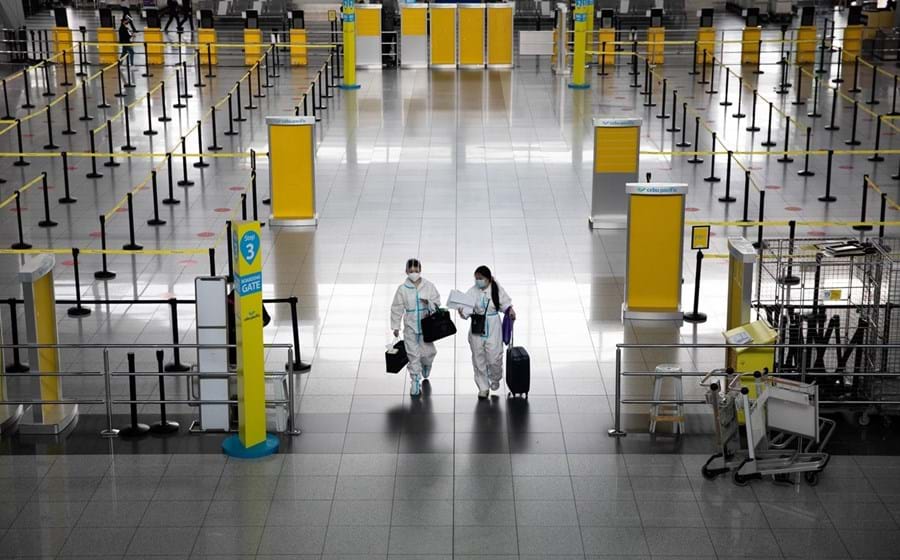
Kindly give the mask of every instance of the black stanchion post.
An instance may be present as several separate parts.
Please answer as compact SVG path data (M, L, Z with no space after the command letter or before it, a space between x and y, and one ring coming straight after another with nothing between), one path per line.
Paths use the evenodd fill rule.
M783 152L782 156L777 159L778 162L783 163L790 163L794 161L792 157L788 154L790 148L789 143L790 129L791 119L786 116L785 123L785 132L783 146Z
M858 86L859 70L859 62L860 58L858 55L854 57L853 80L852 88L848 90L847 89L848 93L858 93L862 91Z
M233 248L231 242L226 242L225 244L227 252L227 263L228 271L227 278L229 282L233 282L234 275L233 270ZM232 240L232 224L231 220L226 220L226 240Z
M751 108L751 121L750 125L744 130L751 132L756 132L761 130L756 124L756 122L758 91L754 88L753 93Z
M703 159L699 157L699 139L700 117L695 115L694 139L693 144L695 151L694 155L689 160L688 158L687 163L694 164L698 164L703 163Z
M856 137L857 128L858 110L859 104L858 100L854 100L853 107L852 125L851 132L851 138L845 141L845 144L853 146L860 145L861 143Z
M117 83L118 91L114 95L115 97L120 98L124 98L126 95L123 89L123 84L121 70L121 59L122 58L118 59L116 64L117 78ZM104 76L101 69L100 79L103 80Z
M723 68L725 68L725 93L724 100L719 103L720 106L729 106L733 103L729 101L729 91L730 73L727 66L722 65Z
M149 92L146 97L147 113L147 121L148 127L143 133L144 135L149 136L153 136L157 134L157 131L153 129L153 121L152 108L151 97Z
M178 302L176 298L169 298L170 312L170 318L172 330L173 344L177 345L180 344L180 339L178 326L177 309ZM173 350L173 361L164 366L165 372L185 372L190 370L190 366L186 364L181 363L180 358L180 352L177 346ZM231 242L225 244L230 246Z
M199 160L193 164L193 168L204 168L209 167L210 164L204 161L203 156L203 150L202 127L202 121L196 121L197 127L198 148L199 152Z
M237 117L233 120L237 122L243 122L247 120L242 115L242 105L241 98L240 81L236 82L235 92L237 95L236 99Z
M160 421L149 427L149 431L154 434L162 435L175 433L179 430L180 426L178 422L168 420L167 417L165 383L165 376L161 374L165 373L164 358L164 350L157 350L155 353L157 364L157 370L160 374L158 377L158 386L160 405Z
M880 206L878 235L879 239L883 240L885 231L886 212L887 206L887 193L881 193L880 198Z
M707 59L707 52L705 48L702 53L701 76L701 80L696 83L703 85L707 85L709 82L706 75Z
M12 343L12 353L13 361L5 366L6 373L25 373L31 370L28 365L21 362L20 351L18 347L19 343L17 307L17 303L15 298L10 298L6 300L9 307L11 337Z
M257 92L252 97L259 98L263 98L267 96L262 92L261 67L261 63L258 61L256 65L257 85ZM321 71L320 69L319 74L320 88L321 86Z
M129 392L130 425L119 430L119 436L124 437L138 437L146 435L150 430L149 426L138 421L138 411L136 381L135 353L128 351L127 356Z
M742 80L743 82L742 76L738 76L739 85L738 88L738 98L736 106L736 113L732 114L732 118L739 119L746 117L746 115L742 110L742 91L743 87Z
M800 278L793 274L793 257L795 244L796 230L796 221L791 219L788 223L789 229L789 241L788 248L787 269L784 275L775 279L778 284L792 286L800 283Z
M202 77L202 72L201 57L199 49L195 49L195 69L196 81L193 87L202 88L206 87L206 83L203 83Z
M862 196L860 216L860 222L866 222L867 218L867 199L869 187L869 175L865 174L863 179L862 186ZM866 224L860 224L852 226L852 229L863 232L872 230L873 226Z
M764 147L771 147L776 145L771 136L772 134L772 127L773 105L771 101L769 103L768 117L767 134L767 139L760 144Z
M886 115L892 116L896 116L900 115L897 111L897 93L898 77L895 73L893 80L892 95L891 111Z
M29 162L24 159L24 153L20 119L16 119L16 127L18 150L19 155L17 159L12 165L19 167L29 166L31 162Z
M64 196L58 199L58 203L63 204L71 204L77 202L77 199L71 196L70 189L69 171L68 160L68 155L66 151L62 151L61 154L61 159L63 171L64 187Z
M67 90L64 94L64 112L66 124L66 128L62 132L63 135L73 135L77 132L71 128L71 122L69 93Z
M207 42L206 47L207 71L206 78L213 78L217 76L213 72L213 67L211 49L211 44Z
M597 75L605 77L609 74L606 71L606 62L605 64L606 56L606 43L604 40L601 44L601 53L599 58L600 64L600 69Z
M646 107L654 107L657 105L653 100L653 78L648 68L645 68L645 91L643 92L645 95L645 101L643 105ZM319 107L324 109L325 107Z
M25 98L25 102L21 107L26 110L36 108L31 102L30 82L28 70L27 68L23 70L24 92Z
M144 53L144 61L145 59L144 68L144 72L140 75L143 77L152 77L153 75L150 69L150 56L147 43L145 40L142 44Z
M832 165L833 163L834 150L829 148L827 156L827 166L825 186L825 195L818 197L819 201L828 203L837 201L836 197L831 194Z
M69 87L73 85L69 78L68 69L68 55L67 50L63 49L62 52L63 81L60 85L64 87Z
M247 206L247 200L246 193L240 193L241 218L244 222L248 219Z
M832 101L830 115L830 120L829 124L824 127L825 130L833 131L840 130L839 126L835 124L835 120L837 109L837 103L839 96L839 91L836 87L833 91Z
M96 157L95 138L94 131L90 129L89 134L90 143L91 159L91 171L85 176L91 179L95 179L103 177L103 174L98 172L96 164Z
M753 247L761 251L767 247L767 243L763 239L764 208L765 208L765 190L759 190L759 208L757 230L757 240L753 243Z
M182 147L182 165L183 175L182 179L177 182L178 186L187 187L194 185L194 182L188 178L187 171L188 167L187 163L187 159L186 144L185 137L181 137L180 143Z
M99 215L101 247L101 270L95 272L93 276L97 279L111 279L116 277L116 273L108 269L108 262L106 250L107 248L106 223L106 217L103 215Z
M781 63L781 81L778 87L774 92L779 95L783 95L788 93L788 89L787 78L788 67L786 59L782 58Z
M143 249L142 245L137 244L135 238L135 237L133 206L133 194L130 192L126 194L129 229L129 243L123 245L123 250L132 251L137 251Z
M757 46L757 59L755 68L753 72L754 74L759 75L765 72L761 70L762 48L762 40L759 40Z
M662 92L660 104L661 111L656 117L659 119L667 119L671 116L666 113L666 102L665 104L667 93L667 79L664 78L662 82Z
M720 182L721 179L715 174L715 162L717 142L717 134L714 130L711 134L711 139L710 162L710 175L704 179L704 181L713 183Z
M3 96L4 98L5 114L3 117L4 120L12 120L13 118L10 112L9 103L7 84L5 77L2 81Z
M54 150L60 147L54 143L53 135L52 112L52 107L49 103L46 108L47 121L48 143L42 147L46 150Z
M697 63L698 45L697 41L693 41L693 50L691 59L692 61L692 70L687 74L692 75L698 75L697 67Z
M682 110L681 133L682 131L681 141L676 144L675 143L676 147L689 147L693 144L686 140L687 127L686 125L687 107L687 103L683 101L682 106Z
M227 118L229 128L224 134L228 136L238 135L238 132L234 130L233 123L235 119L233 117L233 112L232 95L230 92L228 95L228 120Z
M153 209L153 217L147 220L147 225L154 226L159 226L167 224L166 220L161 219L159 213L158 191L157 172L155 169L151 171L151 182Z
M39 227L48 228L56 227L58 223L52 220L50 213L49 200L49 187L47 179L47 172L42 172L42 187L43 210L44 216L42 220L38 222Z
M733 155L733 151L729 150L727 153L726 176L725 181L725 192L724 196L718 198L719 201L725 203L731 203L737 201L731 194L731 172Z
M91 311L89 308L82 306L81 297L79 265L79 259L80 249L73 247L71 251L73 263L73 269L76 305L67 310L67 315L70 317L84 317L90 315Z
M24 236L22 220L22 211L20 197L20 191L16 190L14 193L15 209L17 224L18 241L11 245L11 249L31 249L32 245L24 241Z
M109 153L108 157L108 161L103 164L106 167L117 167L121 164L115 161L113 154L114 154L113 139L113 132L110 119L106 121L106 126L108 142L108 149Z
M301 361L300 354L299 324L297 307L298 299L296 296L290 296L289 303L291 311L292 335L294 349L293 356L294 360L293 369L294 372L308 372L311 368L310 364ZM286 369L288 369L286 363Z
M672 121L670 126L665 131L675 133L682 131L682 128L678 126L677 121L677 89L672 89L672 102L671 106L672 116Z
M703 254L702 250L697 250L696 257L696 265L694 291L693 311L683 314L684 321L691 323L704 323L707 319L707 315L698 311L700 291L701 272L702 268Z
M105 75L101 72L99 79L101 95L101 99L96 108L106 109L112 107L107 101L106 96L105 79Z
M124 117L125 130L126 140L126 144L120 147L122 150L128 152L136 150L136 147L131 144L130 129L130 107L126 104L123 111Z
M175 77L176 85L176 103L171 107L178 109L186 108L186 104L182 101L183 95L181 89L181 84L180 71L177 67L175 71L176 75Z
M250 110L254 110L258 108L258 106L254 105L253 99L254 97L252 90L252 72L248 71L246 75L247 79L247 91L248 105L244 106L245 109Z
M84 43L85 38L84 36L84 32L82 32L82 39L79 43L79 70L75 73L76 77L83 77L87 76L86 68L87 64L87 58L86 51Z
M876 105L881 102L876 98L877 86L877 78L879 69L878 65L872 65L872 77L870 89L870 99L865 104L872 105Z
M173 171L172 154L170 152L166 154L166 158L168 178L168 196L161 202L165 205L175 205L180 204L180 200L174 197L174 182Z
M44 97L51 97L55 96L55 92L51 90L50 83L50 75L49 68L45 62L43 67L44 79L45 90L43 94Z
M802 73L803 68L801 65L797 65L797 72L796 83L797 81L796 95L795 99L791 104L796 106L805 105L806 101L802 99L803 71Z
M167 114L166 88L166 84L164 80L162 80L160 88L161 94L161 98L162 116L158 118L158 122L168 122L172 120Z
M251 189L252 211L253 221L259 221L258 213L258 209L257 176L255 170L251 172Z
M868 161L873 162L879 162L884 161L884 157L879 154L880 145L881 139L881 129L882 125L883 115L877 115L876 120L876 128L875 137L874 152L868 159Z
M133 82L132 75L132 67L131 56L126 57L126 80L124 86L127 88L135 88L136 84Z
M819 112L818 104L819 94L819 76L814 76L813 83L813 100L811 110L807 115L808 117L813 118L818 118L822 116Z
M842 64L843 56L842 47L837 47L837 64L835 76L831 81L836 84L842 83L844 81L842 77Z
M193 98L193 95L190 93L188 83L188 76L187 65L186 61L182 61L181 64L182 73L181 71L182 79L182 98L187 99Z
M217 269L215 255L215 247L210 247L208 250L208 254L210 270L210 276L215 276L217 272Z
M806 131L805 146L804 163L804 167L802 170L798 171L798 175L804 177L813 176L816 174L809 167L809 162L811 147L811 138L812 128L807 125Z
M218 144L217 121L217 110L214 104L211 108L211 115L212 137L212 144L207 146L208 151L221 151L223 147Z
M741 222L749 222L749 218L748 214L749 210L750 183L750 170L745 170L744 174L745 176L743 194L743 205Z

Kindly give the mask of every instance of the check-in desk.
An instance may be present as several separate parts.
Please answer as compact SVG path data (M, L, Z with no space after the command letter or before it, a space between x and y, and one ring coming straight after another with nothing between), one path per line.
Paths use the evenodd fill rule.
M456 53L457 49L456 41L457 37L457 4L432 4L429 6L430 26L429 32L430 40L429 65L434 68L455 68L457 63Z
M492 68L513 68L513 26L514 4L510 3L487 4L487 67Z
M400 8L401 23L400 44L400 63L402 68L423 68L428 66L428 4L403 4Z
M463 68L483 68L485 63L485 4L477 4L463 3L458 5L458 48L459 54L458 67Z
M381 26L382 8L381 4L356 4L356 56L357 68L382 69L382 31Z

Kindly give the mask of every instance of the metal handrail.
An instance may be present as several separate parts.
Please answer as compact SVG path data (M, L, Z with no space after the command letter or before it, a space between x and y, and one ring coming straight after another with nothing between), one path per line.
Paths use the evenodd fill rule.
M705 404L707 400L685 399L680 400L664 399L622 399L621 379L628 376L641 377L649 376L650 372L622 372L622 351L629 349L679 349L683 350L698 349L744 349L749 347L758 348L789 349L843 348L878 349L887 350L900 348L900 343L886 344L853 344L849 343L807 344L786 344L778 343L756 344L706 343L677 343L658 344L618 343L616 347L615 363L616 367L614 415L614 427L606 431L609 437L623 437L627 435L621 428L621 404ZM794 375L824 377L857 376L854 372L825 373L819 372L807 372L806 359L800 359L800 371L784 372ZM900 401L883 400L881 401L820 401L821 404L864 405L882 404L900 405ZM707 375L707 372L696 372L658 373L653 372L653 376L696 377ZM900 378L900 372L860 372L859 377L893 377Z

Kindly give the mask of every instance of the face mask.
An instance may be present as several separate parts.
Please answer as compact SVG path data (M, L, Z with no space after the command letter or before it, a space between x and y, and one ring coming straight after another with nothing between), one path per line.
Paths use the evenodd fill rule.
M488 284L487 280L482 278L479 278L475 280L475 282L476 286L480 289L482 289L486 288Z
M414 272L412 272L407 274L408 279L413 282L417 282L420 278L420 273Z

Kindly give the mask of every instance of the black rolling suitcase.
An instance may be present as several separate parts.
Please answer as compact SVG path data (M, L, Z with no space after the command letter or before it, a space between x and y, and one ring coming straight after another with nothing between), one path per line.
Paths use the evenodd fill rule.
M527 350L523 347L515 347L512 340L507 350L506 361L506 381L509 391L509 397L520 396L527 398L530 388L530 358Z

